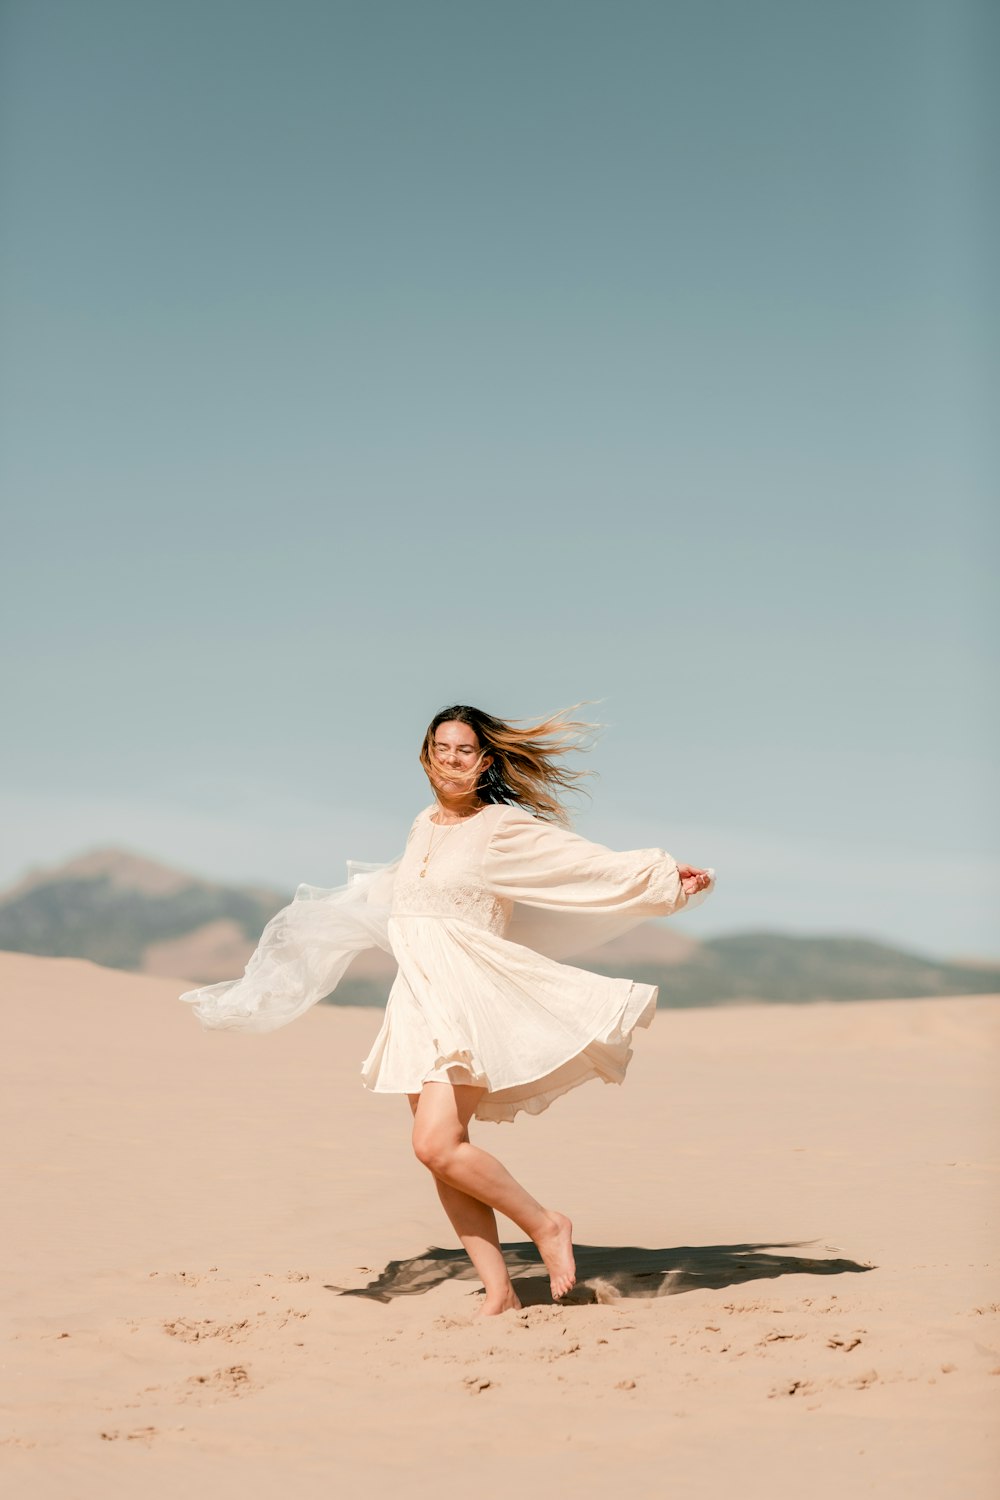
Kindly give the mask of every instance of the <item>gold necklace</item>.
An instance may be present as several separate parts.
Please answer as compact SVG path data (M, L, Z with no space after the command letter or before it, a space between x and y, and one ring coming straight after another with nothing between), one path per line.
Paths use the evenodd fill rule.
M427 866L436 847L440 847L450 831L461 823L469 820L458 818L454 824L444 825L445 831L442 837L435 843L434 829L443 825L437 825L430 819L432 831L430 835L427 853L423 856L422 867L419 872L420 878L425 878L427 871ZM471 813L469 817L476 815Z
M427 867L435 848L435 836L433 830L431 833L427 852L423 857L423 863L419 873L420 878L425 878L427 871ZM438 840L438 847L443 843L449 833L458 824L446 825L443 837ZM432 830L438 826L432 823Z

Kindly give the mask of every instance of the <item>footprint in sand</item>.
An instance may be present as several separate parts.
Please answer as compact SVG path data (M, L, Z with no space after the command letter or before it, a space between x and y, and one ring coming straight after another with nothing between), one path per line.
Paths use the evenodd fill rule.
M802 1378L785 1380L773 1387L769 1393L769 1398L784 1396L815 1396L820 1394L824 1388L831 1387L837 1388L852 1387L861 1391L881 1381L877 1370L871 1369L855 1377L844 1380L813 1381Z
M520 1310L517 1314L516 1322L525 1327L531 1327L563 1320L566 1315L564 1308L557 1306L548 1306L544 1304Z
M162 1323L163 1332L187 1342L195 1342L209 1338L220 1338L228 1342L241 1342L250 1335L250 1323L247 1318L231 1324L223 1324L211 1319L196 1320L184 1318L179 1318Z
M856 1336L849 1338L845 1338L835 1335L827 1339L827 1347L834 1349L838 1349L846 1353L850 1352L859 1346L862 1342L861 1338Z
M197 1319L182 1317L165 1321L161 1325L164 1332L185 1342L195 1342L210 1338L218 1338L225 1342L243 1342L255 1332L265 1326L275 1331L284 1328L290 1321L306 1319L310 1314L309 1310L287 1308L281 1313L260 1313L255 1320L247 1318L230 1323L223 1323L211 1318Z
M198 1374L188 1377L182 1388L182 1399L200 1399L211 1400L230 1397L239 1397L250 1394L255 1388L246 1367L241 1365L217 1369L207 1374Z
M575 1342L564 1348L558 1348L547 1351L545 1356L548 1362L576 1354L580 1351L581 1347L580 1342Z
M804 1396L817 1394L817 1387L815 1383L806 1379L789 1379L773 1387L769 1393L769 1399L782 1396Z

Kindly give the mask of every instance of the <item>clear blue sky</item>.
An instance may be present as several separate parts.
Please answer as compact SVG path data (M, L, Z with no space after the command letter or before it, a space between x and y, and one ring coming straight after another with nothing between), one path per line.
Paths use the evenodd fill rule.
M936 954L999 955L995 556L996 224L986 161L996 133L997 9L982 0L504 0L7 0L0 38L0 284L5 653L1 880L99 844L122 844L203 874L282 884L339 884L344 858L392 858L427 791L415 755L428 718L451 700L527 717L586 698L607 727L592 760L600 775L579 830L620 847L654 844L721 872L715 900L683 922L699 934L748 928L869 933Z

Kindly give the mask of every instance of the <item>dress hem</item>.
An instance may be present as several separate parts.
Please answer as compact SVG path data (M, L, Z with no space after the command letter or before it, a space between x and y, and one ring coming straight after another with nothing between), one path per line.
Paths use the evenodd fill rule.
M519 1112L536 1115L544 1111L557 1098L577 1087L598 1078L603 1082L621 1084L633 1053L630 1043L634 1030L651 1024L657 1008L658 987L631 981L626 999L612 1028L571 1051L542 1074L509 1083L495 1090L489 1088L487 1071L476 1066L470 1049L455 1049L450 1053L437 1055L428 1071L432 1072L452 1066L461 1067L474 1079L485 1079L485 1092L475 1108L474 1118L494 1123L512 1123ZM595 1066L581 1075L561 1082L549 1090L541 1089L525 1098L506 1101L502 1096L535 1083L542 1084L576 1059L585 1057L588 1047L601 1046L628 1049L621 1059L622 1076L618 1078L606 1076ZM362 1084L369 1092L400 1095L419 1094L427 1080L423 1078L413 1087L389 1088L365 1081L362 1064ZM644 991L646 999L629 1024L624 1021L634 1007L634 1002ZM502 1112L480 1113L494 1099Z

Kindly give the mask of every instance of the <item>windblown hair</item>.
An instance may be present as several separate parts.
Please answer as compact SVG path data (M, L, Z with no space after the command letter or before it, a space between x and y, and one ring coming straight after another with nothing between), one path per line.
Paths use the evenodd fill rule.
M438 711L427 728L419 759L432 784L432 750L435 733L446 722L464 723L475 732L480 745L479 772L474 791L483 802L520 805L545 820L568 826L570 819L559 795L576 790L582 779L594 775L594 771L570 769L561 763L561 758L573 752L589 748L598 725L570 718L578 704L533 724L518 720L504 721L469 705L453 705ZM492 764L482 769L482 760L488 755L493 756Z

